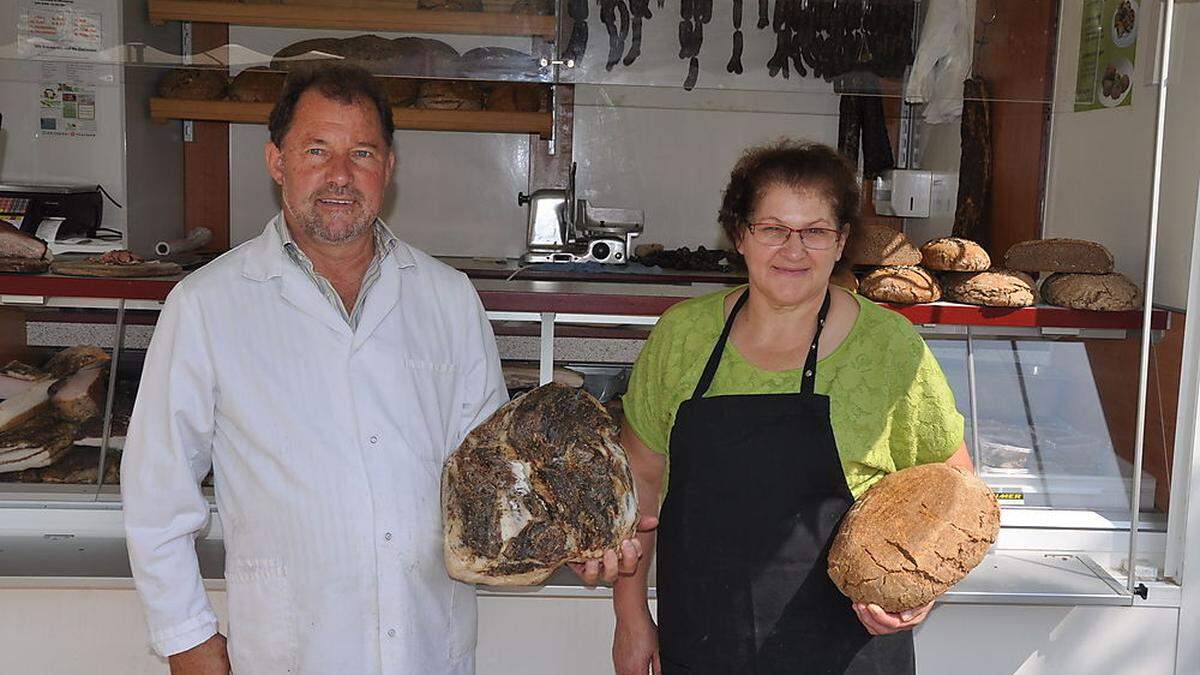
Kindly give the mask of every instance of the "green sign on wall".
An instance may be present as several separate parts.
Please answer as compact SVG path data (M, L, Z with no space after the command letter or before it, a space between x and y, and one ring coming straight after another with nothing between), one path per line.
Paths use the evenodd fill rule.
M1138 31L1143 23L1142 10L1138 0L1084 0L1075 101L1075 112L1130 105L1132 101L1132 82Z

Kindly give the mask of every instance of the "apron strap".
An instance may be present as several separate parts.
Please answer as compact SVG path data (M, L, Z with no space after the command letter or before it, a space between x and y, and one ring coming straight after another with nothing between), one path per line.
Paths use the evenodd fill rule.
M819 312L816 330L805 363L802 379L801 394L810 395L814 394L817 366L818 344L827 317L831 302L831 293L827 290L823 303Z
M749 296L749 287L745 291L735 304L725 322L722 332L709 356L706 366L693 394L692 399L700 399L706 393L716 373L735 318L746 302Z
M738 299L725 322L723 329L708 359L704 370L695 388L692 399L701 399L709 388L719 366L734 320L748 299L750 291L748 287L744 294ZM814 393L818 347L819 340L831 304L831 296L828 288L819 312L816 330L805 362L801 390L801 394L810 395Z

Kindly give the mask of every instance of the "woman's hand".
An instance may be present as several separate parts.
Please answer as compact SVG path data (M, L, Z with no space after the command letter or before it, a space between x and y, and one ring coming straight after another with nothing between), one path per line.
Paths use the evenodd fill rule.
M572 562L568 564L586 585L596 585L602 581L608 584L614 583L618 577L632 575L637 570L639 561L643 553L642 543L635 537L623 541L619 549L610 549L605 551L602 558L589 560L583 563ZM651 516L639 516L637 532L652 532L658 525L658 518Z
M905 630L909 630L922 622L926 617L933 606L933 601L924 606L898 613L888 613L876 604L853 603L852 607L860 621L869 633L876 636L890 634Z
M644 616L632 621L618 620L615 627L612 652L615 674L620 675L660 675L661 671L658 647L657 628L647 612Z

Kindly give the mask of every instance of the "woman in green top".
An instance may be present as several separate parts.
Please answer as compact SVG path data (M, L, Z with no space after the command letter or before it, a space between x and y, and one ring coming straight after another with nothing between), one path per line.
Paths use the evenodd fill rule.
M585 579L614 578L614 661L617 673L906 673L914 669L910 629L926 617L930 605L891 615L877 606L853 605L836 591L825 572L828 546L842 515L857 496L883 475L916 464L942 461L970 468L963 438L963 421L935 358L906 318L828 283L859 216L860 192L853 168L828 146L783 142L749 150L733 170L720 213L721 226L747 262L749 286L681 302L663 315L638 358L624 402L622 438L637 480L643 514L658 514L658 629L652 619L646 601L647 554L629 575L630 557L655 547L655 531L643 531L619 553L581 569Z

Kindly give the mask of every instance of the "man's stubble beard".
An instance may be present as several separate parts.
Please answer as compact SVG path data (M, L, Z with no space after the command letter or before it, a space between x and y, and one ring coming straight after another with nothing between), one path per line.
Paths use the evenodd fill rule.
M292 204L285 190L282 198L305 233L314 239L326 243L335 244L350 241L362 235L370 229L377 215L367 213L363 200L363 195L358 191L353 189L339 190L329 190L325 189L314 192L298 205ZM337 198L339 197L354 199L356 213L349 227L334 230L322 217L318 210L317 201L323 198Z

